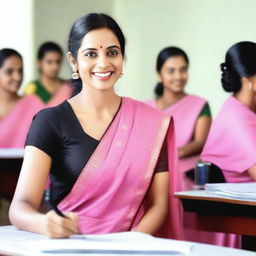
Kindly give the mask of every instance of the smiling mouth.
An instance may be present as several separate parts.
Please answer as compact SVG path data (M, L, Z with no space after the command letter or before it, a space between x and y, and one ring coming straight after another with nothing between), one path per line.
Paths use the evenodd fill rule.
M108 72L92 72L93 75L98 79L102 80L106 80L110 78L113 73L114 72L110 71Z

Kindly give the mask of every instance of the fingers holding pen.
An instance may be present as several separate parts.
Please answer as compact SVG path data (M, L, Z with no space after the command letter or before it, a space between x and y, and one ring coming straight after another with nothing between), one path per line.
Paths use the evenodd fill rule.
M53 238L63 238L71 236L69 235L77 234L78 232L78 218L76 214L67 212L68 213L63 213L68 217L66 218L62 217L58 215L53 210L48 212L45 216L45 224L44 222L45 229L45 233L48 237Z

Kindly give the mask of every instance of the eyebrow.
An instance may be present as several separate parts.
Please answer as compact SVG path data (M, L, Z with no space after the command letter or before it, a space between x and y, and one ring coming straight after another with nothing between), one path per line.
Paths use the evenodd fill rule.
M113 45L106 48L107 49L111 49L116 48L120 49L120 47L116 45ZM97 49L95 48L87 48L82 51L82 52L86 51L91 50L97 51Z

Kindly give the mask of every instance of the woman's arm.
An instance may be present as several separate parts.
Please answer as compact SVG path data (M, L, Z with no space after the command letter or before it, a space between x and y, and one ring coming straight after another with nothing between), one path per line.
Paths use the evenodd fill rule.
M169 187L169 172L167 171L165 172L158 172L154 175L153 180L147 195L147 201L148 209L144 216L135 228L134 231L144 232L145 233L152 234L156 233L163 223L168 213L168 209Z
M179 148L178 151L179 158L182 158L190 156L201 152L203 148L209 132L211 124L211 118L208 116L200 116L197 120L195 128L194 136L193 140L186 145L182 147Z
M33 232L44 234L52 238L63 237L67 237L72 234L77 233L77 216L73 213L66 213L69 218L63 218L59 216L53 211L48 212L46 215L39 212L39 208L44 192L45 186L52 162L51 157L44 152L37 148L32 146L26 146L23 164L13 200L10 207L9 216L12 224L19 228Z

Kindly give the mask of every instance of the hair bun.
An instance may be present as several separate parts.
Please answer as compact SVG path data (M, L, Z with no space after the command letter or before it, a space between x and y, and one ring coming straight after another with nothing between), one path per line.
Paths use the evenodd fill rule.
M239 76L237 75L229 69L227 64L226 63L222 63L220 66L222 73L221 81L222 83L223 89L227 92L237 92L240 90L241 86L241 84Z

